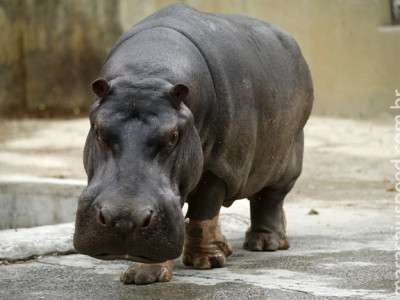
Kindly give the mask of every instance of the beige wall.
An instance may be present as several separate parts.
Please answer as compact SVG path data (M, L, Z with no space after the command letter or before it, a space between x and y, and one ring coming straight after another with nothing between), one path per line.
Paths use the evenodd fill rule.
M394 90L400 88L400 26L391 26L389 0L289 0L282 1L274 0L187 0L182 2L204 11L226 13L243 13L275 24L291 33L299 43L304 55L310 66L314 81L315 93L314 113L349 117L372 116L390 112L389 107L395 101ZM106 17L119 24L114 26L113 34L124 31L156 10L177 1L149 0L115 0L113 15ZM101 49L112 47L111 38L104 21L101 26L97 26L89 9L88 16L93 22L84 27L90 29L90 45L101 45ZM93 78L71 76L72 80L79 80L79 89L75 90L74 106L86 107L83 101L90 102L87 98L89 84ZM105 16L111 9L106 7L107 0L94 2L89 0L85 0L100 17ZM49 81L40 89L40 82L34 81L36 88L42 90L33 96L37 98L47 90L52 83L56 88L60 84ZM0 83L4 77L1 70L6 54L2 55L0 46ZM21 63L21 55L13 52L16 69ZM82 40L89 31L83 30L74 39ZM0 92L0 106L7 107L8 99L4 99ZM17 72L13 77L14 82L22 79ZM32 110L37 106L37 100L33 106L29 103L28 108ZM73 1L78 9L82 5L80 1ZM0 30L1 26L2 11L0 4ZM21 93L15 93L15 97L19 98ZM107 38L105 43L101 33ZM26 88L32 83L28 80ZM76 17L76 10L71 13ZM64 1L65 5L72 1ZM105 55L103 49L99 53ZM52 55L46 52L47 56ZM79 43L75 46L79 48Z
M394 92L396 88L400 90L400 26L390 26L390 0L287 0L283 1L273 0L188 0L183 2L203 11L225 13L241 13L270 22L290 32L297 40L310 67L313 76L315 92L314 114L354 117L374 116L382 113L389 112L389 106L395 101ZM120 6L121 26L125 30L152 12L166 5L176 2L156 0L150 1L142 1L122 0Z

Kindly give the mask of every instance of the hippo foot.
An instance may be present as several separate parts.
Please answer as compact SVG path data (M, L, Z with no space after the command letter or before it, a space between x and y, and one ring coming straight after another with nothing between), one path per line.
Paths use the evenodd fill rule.
M126 284L135 284L139 285L148 284L155 282L163 282L170 281L172 277L172 264L173 266L172 260L163 263L153 264L133 263L126 268L120 275L120 281Z
M187 266L192 266L197 269L206 269L223 267L226 261L226 257L230 256L233 253L231 245L222 234L218 225L218 216L211 220L200 221L192 220L186 223L186 232L185 245L183 255L183 263Z
M275 232L253 232L249 230L246 233L245 241L242 248L253 251L268 251L285 250L289 248L289 244L288 240L284 234L279 234Z

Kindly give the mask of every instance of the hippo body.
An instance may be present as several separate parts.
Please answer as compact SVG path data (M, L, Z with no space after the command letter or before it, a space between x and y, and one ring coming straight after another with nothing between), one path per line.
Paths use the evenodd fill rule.
M172 275L172 261L183 252L183 263L201 269L222 267L233 249L218 228L218 214L222 205L229 206L237 199L249 198L251 208L251 225L246 233L244 248L256 251L270 251L289 248L285 232L285 218L282 206L285 195L290 191L301 172L303 151L303 128L310 114L313 100L313 90L310 72L297 44L289 34L270 24L241 15L203 14L183 4L175 4L162 9L127 31L115 44L103 67L99 78L91 85L98 98L90 110L91 127L84 150L84 163L88 178L88 185L80 198L77 214L74 244L78 252L102 259L125 259L136 261L120 275L123 282L138 284L169 280ZM188 205L186 225L180 209L186 201Z

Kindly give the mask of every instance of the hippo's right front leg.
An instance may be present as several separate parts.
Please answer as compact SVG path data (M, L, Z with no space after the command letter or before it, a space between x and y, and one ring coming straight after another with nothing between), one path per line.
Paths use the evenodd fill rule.
M225 184L217 177L208 171L202 177L195 191L190 196L188 201L189 207L187 215L188 219L186 223L186 231L184 249L182 260L185 265L194 267L198 269L206 269L218 267L224 267L226 258L232 254L232 247L222 234L218 224L218 217L221 206L225 198Z
M172 277L173 262L174 261L170 260L165 262L152 264L138 263L135 262L130 265L121 273L120 277L120 281L126 284L130 284L133 283L138 285L147 284L155 282L163 282L170 281Z

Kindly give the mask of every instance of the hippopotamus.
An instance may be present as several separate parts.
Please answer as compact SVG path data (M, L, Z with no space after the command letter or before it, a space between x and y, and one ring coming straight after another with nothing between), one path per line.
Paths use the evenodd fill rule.
M285 197L294 185L302 170L303 144L303 129L312 109L313 87L309 69L296 41L286 32L271 24L242 15L204 14L184 4L175 4L162 9L142 21L122 35L111 50L98 77L91 85L96 99L89 112L90 128L84 148L84 166L89 182L79 199L73 243L79 253L106 260L122 259L133 261L119 277L123 283L147 284L158 281L169 281L172 276L172 261L182 255L183 264L199 269L223 267L227 257L232 254L232 246L222 234L218 222L221 206L229 207L235 200L247 198L250 203L250 224L245 234L243 248L253 251L274 251L289 248L283 202ZM188 206L186 216L181 212L185 202Z

